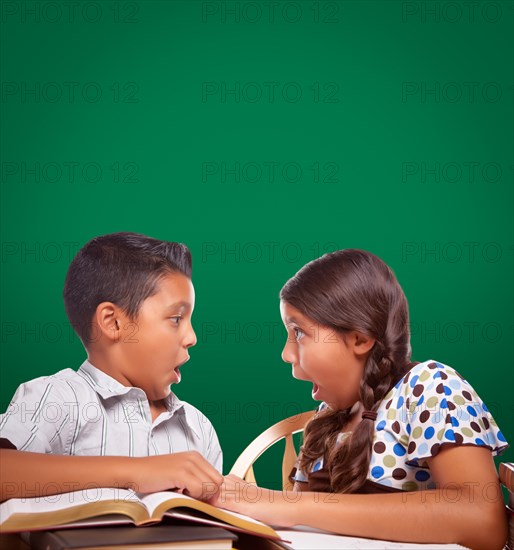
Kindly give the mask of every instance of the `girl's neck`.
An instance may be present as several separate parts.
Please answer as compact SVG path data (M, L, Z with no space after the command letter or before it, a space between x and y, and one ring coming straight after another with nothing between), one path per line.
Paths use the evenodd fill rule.
M361 402L358 401L352 406L348 420L344 427L344 432L349 432L353 431L362 420L361 416L363 411L364 411L364 407Z

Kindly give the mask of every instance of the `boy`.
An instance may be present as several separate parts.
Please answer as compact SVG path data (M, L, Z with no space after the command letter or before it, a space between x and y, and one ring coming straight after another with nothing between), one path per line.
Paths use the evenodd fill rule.
M0 457L2 479L0 499L28 496L42 496L90 487L130 487L142 493L170 489L181 490L197 498L204 498L221 484L222 453L212 424L196 408L178 399L170 390L170 385L180 381L180 368L189 358L188 349L197 343L191 320L195 297L191 277L191 254L185 245L153 239L139 234L123 232L93 238L79 251L69 267L63 293L66 312L70 322L85 347L88 357L77 372L69 369L30 381L20 386L5 414L0 415Z

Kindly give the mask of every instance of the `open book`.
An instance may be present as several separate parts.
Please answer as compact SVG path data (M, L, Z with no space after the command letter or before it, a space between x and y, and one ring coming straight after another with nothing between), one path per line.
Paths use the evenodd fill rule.
M199 523L220 526L236 531L276 540L281 539L272 528L247 516L221 509L179 493L169 491L150 494L139 494L129 490L113 488L98 488L81 490L44 497L28 498L14 498L0 504L0 533L54 529L58 527L74 527L96 525L111 525L131 523L137 526L159 523L164 517L172 517Z

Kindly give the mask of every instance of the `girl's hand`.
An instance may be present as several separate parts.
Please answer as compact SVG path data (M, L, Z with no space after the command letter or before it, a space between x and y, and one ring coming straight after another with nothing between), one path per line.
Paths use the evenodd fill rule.
M224 479L219 491L210 501L214 506L247 515L264 523L276 526L289 527L295 525L294 517L295 505L301 497L301 493L276 491L262 488L254 484L249 483L234 475L227 475Z

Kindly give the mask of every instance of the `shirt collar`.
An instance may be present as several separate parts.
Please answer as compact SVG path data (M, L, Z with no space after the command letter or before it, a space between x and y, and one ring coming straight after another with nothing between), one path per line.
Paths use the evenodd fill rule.
M87 360L85 360L80 367L78 371L78 374L88 381L93 388L101 397L106 398L123 395L137 388L129 387L125 386L104 372L97 368Z
M186 423L189 428L198 439L200 439L201 435L196 427L194 423L195 419L192 412L195 410L185 404L187 403L181 401L173 392L169 392L171 393L165 398L165 405L168 410L169 417L178 412L180 414L185 416Z
M107 399L112 397L124 395L134 391L139 392L146 396L141 388L129 387L125 386L104 372L97 368L86 359L79 368L78 374L87 380L93 388L102 398ZM177 412L185 414L187 425L196 436L200 437L198 430L194 427L192 411L171 391L164 401L170 417Z

